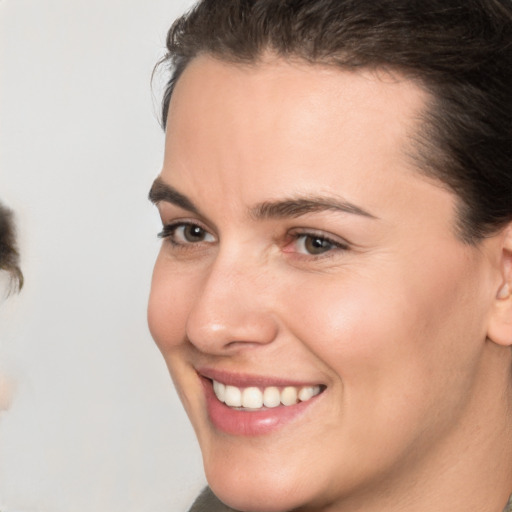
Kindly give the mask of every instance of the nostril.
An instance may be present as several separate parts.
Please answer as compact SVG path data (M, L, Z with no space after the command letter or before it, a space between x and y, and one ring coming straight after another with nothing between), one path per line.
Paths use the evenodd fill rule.
M242 348L248 348L260 346L263 343L256 341L251 341L247 340L249 341L232 341L226 344L226 348L228 349L232 349L236 350Z

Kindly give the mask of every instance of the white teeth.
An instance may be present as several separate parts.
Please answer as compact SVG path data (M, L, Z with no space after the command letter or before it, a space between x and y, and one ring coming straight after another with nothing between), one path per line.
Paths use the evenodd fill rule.
M276 387L269 387L264 389L263 396L263 403L266 407L271 408L278 406L281 402L279 389Z
M281 403L286 406L288 405L292 405L296 403L297 403L297 389L294 387L289 386L289 387L284 388L282 392L281 393Z
M264 388L263 391L257 387L249 387L242 389L235 386L227 385L213 380L213 387L216 397L222 402L231 407L243 407L249 409L259 409L263 407L272 408L280 405L287 406L295 404L300 401L306 401L320 393L320 386L311 386L298 388L293 386L287 386L280 391L278 387L273 386Z
M220 401L224 402L225 400L225 392L226 386L222 383L215 381L213 381L213 386L215 394Z
M303 389L302 387L298 394L298 399L301 401L306 401L308 400L317 394L318 394L319 389L318 391L313 387L304 387Z
M257 409L261 408L263 404L263 394L258 388L254 387L250 387L244 389L242 393L242 406L246 408Z
M225 392L224 401L228 406L235 407L242 407L242 397L241 390L237 387L229 385L225 387Z

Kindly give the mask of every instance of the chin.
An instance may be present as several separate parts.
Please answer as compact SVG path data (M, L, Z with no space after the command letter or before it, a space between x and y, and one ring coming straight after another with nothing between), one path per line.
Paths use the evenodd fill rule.
M245 512L284 512L301 508L307 505L311 505L314 500L313 496L323 494L309 487L307 483L318 485L319 483L304 467L296 466L292 468L282 464L274 468L270 465L266 465L263 460L261 464L242 463L232 464L227 460L214 465L205 464L206 475L211 489L218 498L227 505L237 510Z
M229 484L225 482L213 482L210 486L214 493L222 502L238 511L249 512L284 512L297 509L304 504L304 500L296 494L294 486L283 486L274 481L261 485L253 484L249 483L240 485L240 481L235 476ZM250 475L245 475L242 479L250 478Z

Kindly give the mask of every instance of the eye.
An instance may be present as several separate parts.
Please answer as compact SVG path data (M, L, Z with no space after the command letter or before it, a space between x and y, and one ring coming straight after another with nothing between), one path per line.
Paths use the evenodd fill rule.
M301 232L292 234L293 239L284 249L285 252L295 252L303 255L316 256L320 256L332 251L349 249L348 244L331 238L322 234L310 233L299 233Z
M161 238L167 239L174 245L185 245L201 243L205 242L210 243L215 241L215 237L200 225L188 222L182 222L164 226L163 231L157 235Z
M334 244L328 240L324 238L317 236L305 235L301 235L297 240L297 245L302 251L312 255L317 255L322 254L334 248Z

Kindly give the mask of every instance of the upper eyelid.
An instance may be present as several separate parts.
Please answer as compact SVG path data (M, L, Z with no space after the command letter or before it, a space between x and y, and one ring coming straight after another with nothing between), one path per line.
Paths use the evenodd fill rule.
M179 227L183 225L193 225L197 226L211 234L215 234L214 233L211 228L208 227L208 225L200 220L194 219L182 218L178 218L171 221L165 222L162 218L163 229L175 228Z
M297 228L292 230L291 230L290 234L295 237L307 236L320 238L330 242L338 246L349 247L353 244L345 238L320 230L308 228Z
M189 210L174 203L164 201L154 202L162 222L164 226L182 222L200 225L204 229L213 234L217 233L217 227L214 223L210 221L198 211ZM168 222L165 221L166 218L171 218L172 220Z
M180 227L192 225L193 226L198 226L207 233L213 236L217 239L217 236L207 227L203 223L196 220L177 219L168 223L163 223L162 229L157 236L161 238L169 237L174 231Z

